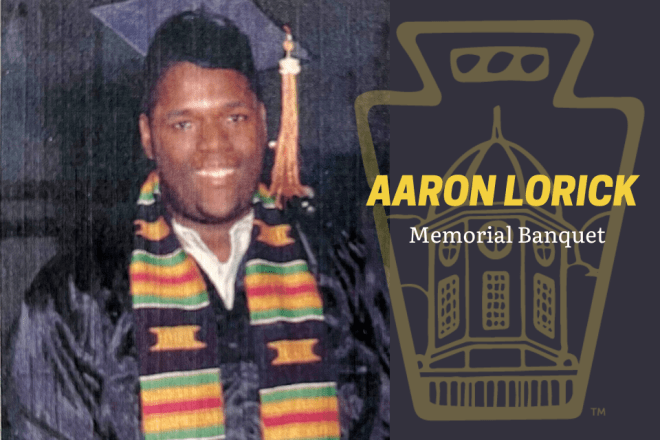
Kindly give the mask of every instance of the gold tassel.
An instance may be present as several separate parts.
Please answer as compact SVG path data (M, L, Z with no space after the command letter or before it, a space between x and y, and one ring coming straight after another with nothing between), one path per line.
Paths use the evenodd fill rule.
M275 203L278 209L282 210L286 200L296 196L301 197L311 197L313 193L310 188L301 184L299 175L298 154L298 141L299 129L296 75L300 72L300 63L298 59L291 57L294 45L289 26L284 26L286 38L283 44L286 55L280 62L280 73L282 77L282 107L280 129L277 141L274 165L271 176L271 185L268 191L270 197L275 196Z

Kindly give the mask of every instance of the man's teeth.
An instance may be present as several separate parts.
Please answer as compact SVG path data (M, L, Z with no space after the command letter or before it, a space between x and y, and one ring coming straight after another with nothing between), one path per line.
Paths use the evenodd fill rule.
M223 169L201 170L197 172L200 176L216 178L220 178L228 175L233 173L234 171L233 169L223 168Z

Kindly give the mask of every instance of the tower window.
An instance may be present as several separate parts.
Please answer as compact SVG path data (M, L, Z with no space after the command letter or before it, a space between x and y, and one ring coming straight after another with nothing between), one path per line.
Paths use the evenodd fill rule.
M553 279L542 274L536 273L533 280L534 286L534 307L533 311L534 315L534 325L537 330L549 338L554 338L555 334L556 301L555 282Z
M501 330L509 328L510 321L509 282L509 275L507 271L487 271L483 273L482 294L482 325L485 330Z
M455 331L458 327L460 318L459 283L459 278L456 274L440 281L438 285L438 337L443 338Z

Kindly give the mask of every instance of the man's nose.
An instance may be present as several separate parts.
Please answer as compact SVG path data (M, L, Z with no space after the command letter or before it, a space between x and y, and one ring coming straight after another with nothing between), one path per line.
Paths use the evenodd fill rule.
M206 121L202 126L198 147L202 150L224 150L230 148L230 144L228 134L226 128L220 121Z

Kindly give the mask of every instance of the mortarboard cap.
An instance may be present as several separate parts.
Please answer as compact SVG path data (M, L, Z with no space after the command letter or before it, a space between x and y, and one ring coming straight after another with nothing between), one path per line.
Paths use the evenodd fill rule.
M129 1L91 8L91 13L117 34L141 55L146 56L149 43L159 27L169 18L184 11L203 9L208 12L226 17L232 21L242 32L249 37L256 70L264 70L277 67L283 52L282 43L285 38L285 32L274 23L250 0L129 0ZM301 59L309 59L307 52L297 44L292 56Z

